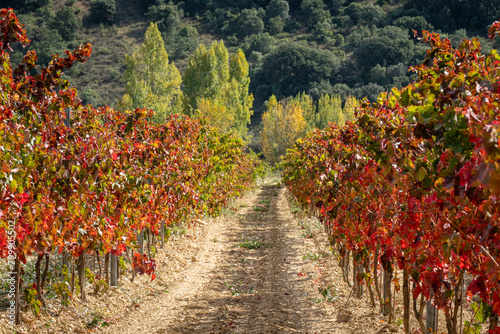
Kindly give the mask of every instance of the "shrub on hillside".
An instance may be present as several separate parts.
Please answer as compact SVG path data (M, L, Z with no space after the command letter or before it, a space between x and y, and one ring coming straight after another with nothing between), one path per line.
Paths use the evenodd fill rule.
M92 20L96 23L113 24L117 10L116 9L116 5L115 0L94 0L91 5L91 16Z
M78 16L73 6L64 6L56 12L53 20L49 23L49 27L57 30L59 34L63 39L67 41L71 41L75 39L77 32L80 28L82 24L81 20Z

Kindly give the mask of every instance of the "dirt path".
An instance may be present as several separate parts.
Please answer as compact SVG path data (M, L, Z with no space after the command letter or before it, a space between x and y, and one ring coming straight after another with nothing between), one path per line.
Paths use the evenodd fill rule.
M262 186L238 199L223 217L200 222L195 228L173 230L170 240L155 256L158 263L157 278L153 281L147 276L137 276L133 281L130 269L121 271L119 286L110 288L104 295L96 294L89 290L86 304L74 298L70 306L61 308L56 299L51 300L48 311L37 317L30 312L23 313L23 326L16 328L18 333L114 333L118 334L147 333L187 333L191 334L220 333L334 333L343 334L401 332L400 329L385 325L384 320L366 301L366 295L361 301L351 296L351 288L343 282L336 258L331 252L321 225L312 219L294 217L291 211L298 212L296 208L290 208L285 188L276 185L276 180L268 180ZM0 333L12 333L10 329L1 327L6 323L0 318Z
M159 295L131 311L120 321L110 326L105 332L125 334L142 332L147 333L339 333L343 332L331 317L327 316L321 306L312 299L319 296L312 283L312 276L304 273L315 269L303 259L303 241L299 235L300 231L290 212L283 188L267 184L237 202L234 214L207 225L205 229L204 241L200 242L195 260L183 272L180 279L169 286L169 293Z
M168 243L155 256L158 263L157 278L152 282L148 276L139 276L132 280L131 270L122 270L119 286L110 288L103 296L89 292L88 302L82 303L76 298L72 300L70 307L61 308L53 298L46 313L38 318L30 312L23 312L23 326L16 328L16 333L114 333L118 334L147 333L187 333L191 334L222 333L307 333L356 334L403 333L401 299L397 299L395 306L397 325L386 325L387 319L369 305L367 292L360 300L354 297L350 286L343 281L337 258L331 251L321 225L316 220L293 215L298 209L290 206L285 188L276 185L276 180L268 180L262 186L238 199L223 217L200 222L195 228L174 230ZM0 334L13 334L0 313ZM418 328L414 321L411 327Z
M305 333L361 333L365 331L350 324L337 322L334 303L327 303L317 289L326 284L321 276L321 258L326 255L316 248L314 238L303 239L301 230L292 216L285 194L285 189L268 183L237 202L234 213L211 223L204 228L204 234L197 247L197 251L191 262L168 287L169 293L160 294L140 304L103 331L113 333ZM345 293L334 296L341 299L347 297ZM373 318L373 323L377 325L378 319ZM373 326L367 333L373 333ZM368 308L367 317L371 315Z

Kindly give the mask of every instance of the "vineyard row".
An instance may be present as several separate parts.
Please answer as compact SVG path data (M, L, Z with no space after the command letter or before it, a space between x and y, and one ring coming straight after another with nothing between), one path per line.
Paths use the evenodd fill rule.
M7 267L15 283L15 323L20 324L20 291L26 291L33 307L44 303L44 287L50 255L56 252L62 254L66 264L71 256L78 265L81 299L85 299L85 255L105 255L107 271L109 256L122 256L128 249L139 249L138 236L163 234L166 227L190 222L204 215L217 215L230 199L236 197L254 181L260 163L255 155L243 152L243 141L229 134L224 134L206 125L204 121L173 115L160 125L150 122L153 111L142 109L122 113L107 107L97 109L81 105L75 92L61 76L64 69L68 69L76 62L85 62L90 55L92 47L88 44L72 52L66 51L65 57L54 57L47 67L41 69L36 66L36 54L30 50L16 69L11 68L9 52L11 44L19 42L25 46L29 41L21 24L11 9L2 9L0 13L0 154L0 258L7 259ZM135 253L132 261L136 272L154 275L155 261L145 254ZM29 256L36 256L36 277L34 286L28 286L21 279L22 268ZM67 297L69 288L62 283L58 292ZM116 272L116 258L112 257L112 266Z
M410 305L423 333L437 330L428 309L426 325L422 311L425 300L444 312L448 333L462 333L461 306L476 294L481 301L475 306L477 319L490 319L489 333L500 333L498 318L500 311L500 142L500 56L496 49L484 55L477 39L463 41L458 49L452 48L450 41L424 31L423 41L431 46L422 65L411 68L418 76L409 86L381 94L375 104L364 101L358 109L356 121L341 127L334 125L298 140L293 149L288 152L281 165L285 184L302 205L316 214L324 224L332 245L341 255L341 266L346 269L352 255L356 281L367 285L373 305L377 296L385 313L392 315L391 302L390 287L394 271L399 268L403 273L402 283L405 333L410 333ZM378 267L383 267L385 278L384 291L379 290ZM495 22L489 31L491 39L500 34L500 22ZM470 322L465 324L465 332L471 333L478 329ZM399 281L394 280L395 288L400 289Z

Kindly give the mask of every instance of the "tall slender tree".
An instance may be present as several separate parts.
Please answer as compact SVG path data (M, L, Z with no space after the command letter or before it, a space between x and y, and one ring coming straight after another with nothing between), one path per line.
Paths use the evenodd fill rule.
M207 118L208 122L222 131L235 133L243 139L247 139L247 126L251 120L253 96L248 92L250 81L248 64L243 52L239 50L230 57L228 52L222 41L214 42L209 50L202 44L190 59L183 78L184 86L184 113L191 115L201 115Z
M316 128L322 129L328 126L328 123L335 123L342 126L345 122L345 118L342 109L342 104L341 99L339 95L331 95L326 94L321 96L318 102L318 108L316 122Z
M181 100L182 92L180 88L182 80L180 73L173 63L169 63L168 55L165 49L163 40L156 24L151 23L145 34L145 39L139 51L134 53L130 56L126 55L126 69L124 74L124 78L127 82L124 96L117 104L117 108L121 110L140 108L144 108L153 109L156 113L154 120L161 123L167 115L180 112Z
M343 110L343 112L345 116L345 121L349 121L353 122L355 119L355 109L359 106L360 102L355 97L349 96L346 100Z
M316 108L313 101L312 97L304 92L297 94L297 96L291 99L291 103L294 103L300 105L302 111L302 115L306 122L306 132L313 130L316 126Z
M248 125L250 122L250 118L253 113L252 107L253 99L253 95L249 91L250 80L249 73L249 65L243 52L240 48L235 54L230 57L229 66L230 83L227 91L232 98L228 101L232 101L232 106L234 109L234 115L235 119L233 127L235 133L241 137L247 139Z
M306 120L304 119L301 105L295 101L283 101L278 103L274 94L268 101L267 111L262 115L263 127L261 134L262 148L267 161L274 164L280 161L281 157L285 154L287 149L292 147L293 143L299 138L304 135L306 127Z

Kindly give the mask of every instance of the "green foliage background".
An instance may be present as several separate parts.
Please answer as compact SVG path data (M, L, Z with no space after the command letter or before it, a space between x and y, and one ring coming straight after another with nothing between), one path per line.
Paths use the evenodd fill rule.
M269 97L274 94L279 99L305 92L317 101L322 94L339 95L344 102L347 95L374 101L380 92L405 85L413 78L407 68L422 61L427 49L413 34L413 29L420 33L424 29L439 32L448 38L456 45L464 38L479 36L485 51L499 46L498 38L495 42L486 41L487 27L496 19L500 18L500 8L495 0L284 0L246 0L242 1L212 0L175 1L161 0L95 0L91 1L59 0L22 0L16 1L0 0L0 6L13 6L32 39L32 45L26 49L16 46L12 58L15 64L29 48L37 50L41 63L47 63L53 54L87 41L93 44L94 53L89 62L73 68L65 73L72 85L77 87L84 102L100 105L114 105L124 93L125 84L122 78L125 68L125 54L130 55L139 49L150 22L157 22L170 58L183 74L190 58L200 43L209 47L213 41L223 39L231 54L241 47L250 63L250 91L254 97L252 125L259 123Z

